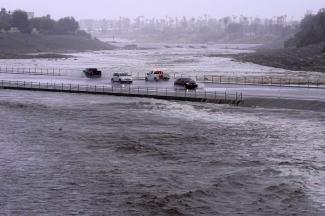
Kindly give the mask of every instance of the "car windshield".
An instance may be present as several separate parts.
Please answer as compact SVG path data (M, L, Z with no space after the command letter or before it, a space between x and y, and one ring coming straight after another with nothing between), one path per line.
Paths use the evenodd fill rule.
M121 73L120 76L129 76L129 74L125 73Z
M189 78L185 78L184 77L183 82L193 82L195 81Z

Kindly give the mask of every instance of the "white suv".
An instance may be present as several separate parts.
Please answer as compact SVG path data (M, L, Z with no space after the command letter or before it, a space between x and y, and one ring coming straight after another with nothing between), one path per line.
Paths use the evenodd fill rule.
M134 81L133 80L132 76L127 73L114 73L112 78L111 79L112 83L113 82L128 83L130 84Z

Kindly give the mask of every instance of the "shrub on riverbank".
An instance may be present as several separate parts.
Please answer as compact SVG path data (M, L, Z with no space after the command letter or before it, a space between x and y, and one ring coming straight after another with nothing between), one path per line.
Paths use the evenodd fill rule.
M313 71L325 72L325 54L323 50L325 46L325 42L321 42L323 43L315 44L311 45L300 48L291 48L271 50L272 49L264 50L259 50L255 53L247 54L242 54L235 56L235 59L247 62L251 62L262 65L292 70Z

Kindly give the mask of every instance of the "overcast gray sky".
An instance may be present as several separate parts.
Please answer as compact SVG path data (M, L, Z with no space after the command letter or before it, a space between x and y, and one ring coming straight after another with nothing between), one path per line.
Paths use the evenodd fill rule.
M21 9L29 11L33 11L39 16L50 14L55 18L67 16L73 16L78 19L87 18L94 18L98 19L105 18L116 18L120 16L124 16L132 18L139 16L154 17L177 16L198 17L206 14L212 17L223 17L229 15L241 15L250 16L271 17L285 14L296 19L301 19L308 10L316 12L321 8L325 8L325 0L0 0L0 7L4 7L11 10L17 9Z

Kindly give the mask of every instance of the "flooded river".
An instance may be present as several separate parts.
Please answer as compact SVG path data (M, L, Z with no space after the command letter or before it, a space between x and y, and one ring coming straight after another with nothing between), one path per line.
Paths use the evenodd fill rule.
M6 90L0 89L0 215L140 215L311 215L320 216L325 214L325 112L278 109L244 108L202 103L178 102L135 98ZM76 58L56 60L0 60L1 69L8 68L47 68L62 69L62 76L55 77L20 74L0 73L1 79L34 81L94 82L86 80L81 71L86 67L97 67L103 70L105 76L97 82L103 84L110 82L110 75L115 72L131 72L135 74L143 74L155 67L160 67L172 74L193 76L203 74L242 76L267 76L271 75L301 77L319 77L323 74L289 71L232 61L228 58L210 58L208 54L223 54L249 52L248 47L238 45L190 46L147 45L138 50L124 50L78 53L73 54Z
M144 77L144 74L155 68L160 68L174 76L191 76L210 75L233 76L267 76L287 78L324 79L324 73L291 71L275 68L262 66L250 63L244 63L233 61L229 58L217 57L209 57L215 55L221 55L236 54L246 52L252 52L251 48L257 45L225 45L199 44L187 45L183 44L179 45L173 44L139 44L137 50L119 50L77 53L71 53L75 58L59 59L38 59L0 60L0 66L2 71L19 68L21 72L24 69L28 71L28 69L46 72L48 69L50 73L54 68L56 72L59 68L65 80L81 80L85 79L82 73L83 68L92 67L100 68L103 72L103 76L102 81L109 81L113 73L120 72L125 72L132 73L133 76L140 76ZM53 79L63 79L54 76Z
M0 125L0 171L1 175L0 196L0 215L7 215L237 215L325 215L325 192L324 188L325 176L325 113L307 111L255 109L186 102L172 102L150 99L124 98L118 97L0 90L0 117L3 121Z

